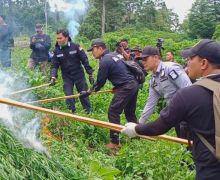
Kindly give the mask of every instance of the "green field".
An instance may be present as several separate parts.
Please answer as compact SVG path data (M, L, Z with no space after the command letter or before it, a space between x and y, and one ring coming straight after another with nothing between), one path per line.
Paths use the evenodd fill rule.
M40 137L52 157L51 159L31 149L24 148L10 133L6 128L0 127L0 179L95 179L93 180L102 179L106 180L115 179L124 179L128 180L133 179L137 180L139 179L154 180L169 179L177 180L184 179L195 179L195 171L190 171L185 164L179 164L184 159L192 164L191 155L185 152L185 147L186 146L162 140L153 142L146 140L131 139L121 135L122 148L117 151L110 151L103 146L109 141L109 135L108 130L73 121L68 119L63 119L53 116L48 116L50 120L48 127L49 131L57 138L49 138L41 130ZM113 49L116 40L124 37L129 39L131 47L135 45L139 44L143 47L146 45L155 45L157 37L162 37L165 39L164 50L174 50L177 60L182 61L178 54L181 49L192 45L196 42L186 40L184 35L171 33L155 32L147 30L137 31L131 29L113 33L107 33L104 38L107 42L110 48ZM27 60L30 54L30 48L23 48L17 47L13 49L13 67L8 72L19 81L25 82L30 86L36 86L49 82L49 76L43 78L38 68L33 72L27 69ZM93 108L93 113L88 115L83 110L79 101L76 102L77 110L77 115L94 118L104 121L108 121L107 114L108 107L112 97L111 93L91 96L90 98ZM46 88L33 91L36 99L40 99L63 96L62 83L61 76L59 76L58 83L53 87ZM143 89L139 91L136 115L139 117L145 104L148 94L148 85L149 75ZM65 112L69 112L64 101L58 101L41 104L42 107L53 109ZM89 53L90 63L97 74L98 65L98 61L94 60ZM91 43L83 39L77 39L85 49ZM159 110L162 105L159 106L151 117L151 120L157 119ZM103 89L111 89L112 87L108 81ZM45 114L37 113L33 115L41 118L45 117ZM125 124L125 118L122 114L120 123ZM27 117L20 117L20 121L28 121ZM174 130L170 130L169 135L175 136ZM22 87L17 86L17 90ZM19 100L20 96L15 98Z

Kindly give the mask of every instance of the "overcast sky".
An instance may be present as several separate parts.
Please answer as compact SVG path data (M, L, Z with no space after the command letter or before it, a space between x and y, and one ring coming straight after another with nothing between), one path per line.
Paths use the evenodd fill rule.
M163 0L165 1L167 6L169 9L173 9L173 11L179 15L179 19L181 23L182 22L184 18L188 13L190 8L191 8L192 4L195 0Z

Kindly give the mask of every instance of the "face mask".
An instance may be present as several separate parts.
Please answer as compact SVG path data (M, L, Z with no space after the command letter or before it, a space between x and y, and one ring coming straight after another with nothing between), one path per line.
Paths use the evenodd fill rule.
M66 44L60 45L61 48L64 48L68 46L68 41Z
M38 28L35 29L36 33L40 34L38 33L42 33L42 29Z

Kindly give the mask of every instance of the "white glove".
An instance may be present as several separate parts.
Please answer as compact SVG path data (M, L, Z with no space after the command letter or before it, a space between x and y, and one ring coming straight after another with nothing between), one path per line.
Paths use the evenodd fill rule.
M121 131L121 133L125 134L130 137L133 138L131 137L136 137L138 135L135 130L135 128L137 124L136 123L128 122L130 123L126 123L125 126Z

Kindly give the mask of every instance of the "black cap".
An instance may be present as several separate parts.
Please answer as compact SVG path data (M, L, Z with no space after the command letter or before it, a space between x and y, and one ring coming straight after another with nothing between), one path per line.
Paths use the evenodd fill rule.
M96 47L101 47L99 46L105 47L106 46L104 41L103 40L98 38L99 39L96 39L92 40L91 47L86 51L89 51L87 52L92 51L93 48Z
M212 40L208 39L204 39L202 40L191 48L188 48L184 50L181 52L181 56L185 58L192 57L197 55L202 58L204 58L211 62L212 63L216 64L220 64L220 44Z
M35 28L38 29L42 29L43 25L38 23L38 24L35 25Z
M142 50L140 46L136 46L131 49L132 53L133 51L137 51L142 52Z
M160 56L160 52L159 52L158 48L150 46L148 46L144 48L142 52L142 54L139 58L138 56L138 59L142 59L146 57L153 56L151 55L156 55Z

